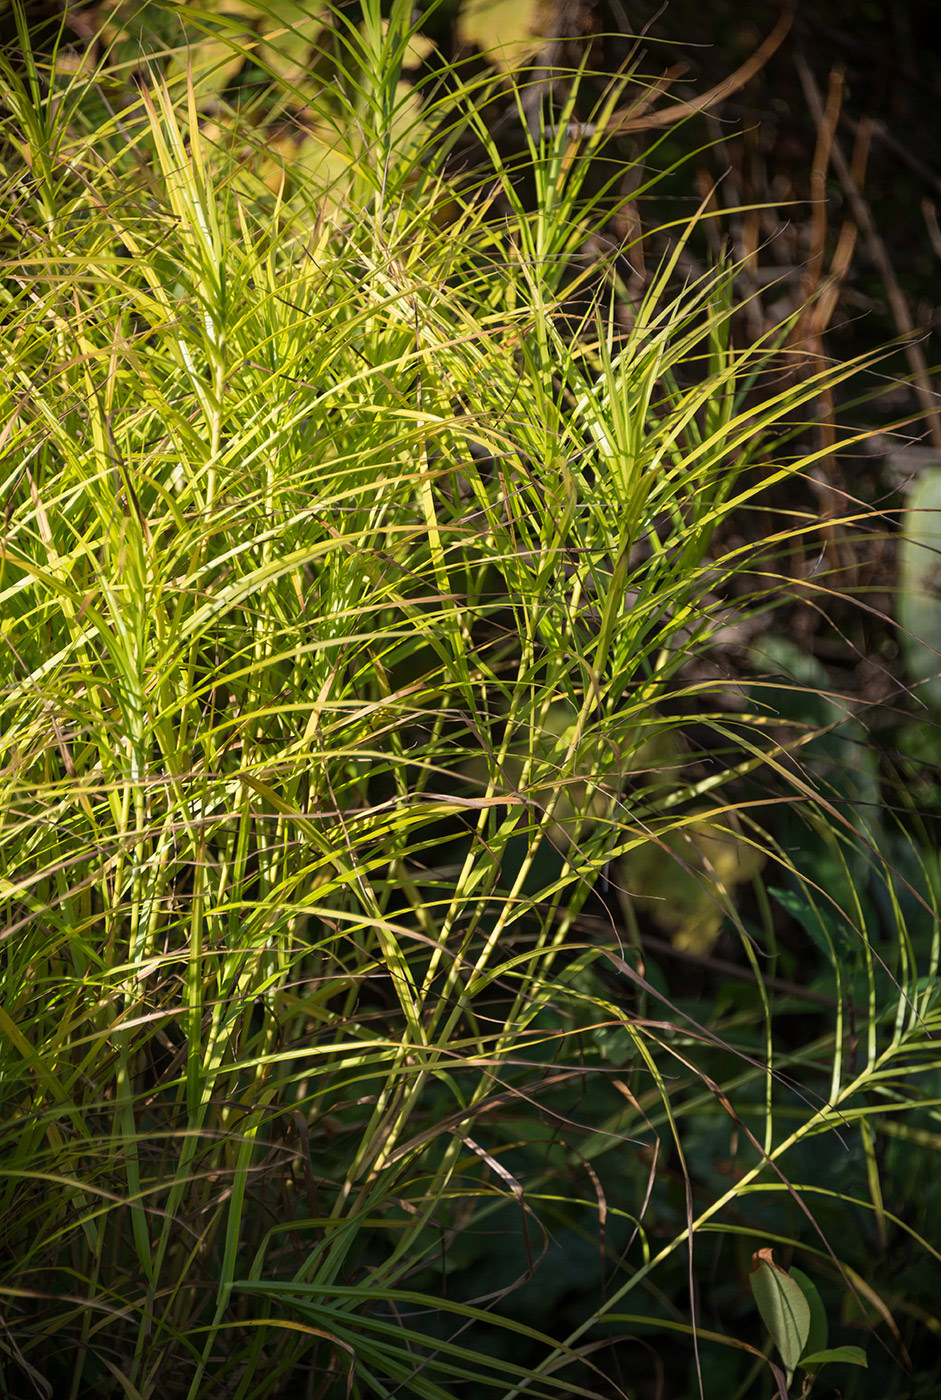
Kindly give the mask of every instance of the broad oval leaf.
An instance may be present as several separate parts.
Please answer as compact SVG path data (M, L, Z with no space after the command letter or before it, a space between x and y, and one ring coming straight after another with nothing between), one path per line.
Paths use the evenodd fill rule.
M790 1276L800 1287L810 1307L811 1321L809 1332L805 1344L807 1351L814 1353L827 1351L828 1342L828 1323L824 1306L816 1285L802 1270L792 1266Z
M798 1363L810 1332L811 1322L811 1308L800 1285L782 1268L774 1262L771 1248L764 1248L754 1253L749 1282L761 1316L783 1360L789 1379Z

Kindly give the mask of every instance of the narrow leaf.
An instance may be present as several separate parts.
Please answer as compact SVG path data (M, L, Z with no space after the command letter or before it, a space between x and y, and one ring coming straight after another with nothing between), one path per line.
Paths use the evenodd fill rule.
M846 1345L809 1354L801 1359L800 1364L802 1368L807 1369L832 1362L839 1362L868 1368L868 1363L865 1353L861 1348L851 1345Z

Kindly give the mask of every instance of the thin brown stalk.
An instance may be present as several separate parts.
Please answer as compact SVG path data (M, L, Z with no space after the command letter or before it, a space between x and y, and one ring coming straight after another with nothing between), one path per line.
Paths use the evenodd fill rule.
M941 415L937 391L933 389L927 363L921 347L915 339L916 329L907 301L895 275L884 243L878 231L869 205L853 177L852 171L838 140L834 139L832 146L832 160L850 203L856 221L885 285L887 297L898 332L905 340L904 348L914 386L923 415L928 425L933 446L941 452ZM818 86L809 66L802 56L796 54L795 61L804 92L815 121L820 125L824 118L824 105Z
M771 33L744 64L725 79L697 98L648 115L636 116L636 107L632 106L613 113L608 129L611 135L664 128L695 114L711 109L738 91L763 68L783 42L793 24L794 10L789 4L785 9Z

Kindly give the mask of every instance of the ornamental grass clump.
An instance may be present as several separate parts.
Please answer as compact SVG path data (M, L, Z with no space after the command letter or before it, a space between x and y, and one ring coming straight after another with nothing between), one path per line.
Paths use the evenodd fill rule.
M784 337L738 350L730 335L735 267L680 277L681 232L628 325L615 265L577 261L617 190L588 195L582 178L604 140L604 109L583 139L565 108L525 131L533 209L478 114L484 81L455 68L448 93L401 83L413 35L407 5L366 3L359 23L333 13L322 45L337 75L309 105L323 158L277 167L257 136L252 104L200 108L198 39L148 63L132 91L120 66L3 65L4 203L0 762L3 1005L0 1009L0 1388L12 1396L603 1396L634 1393L611 1358L663 1326L776 1382L747 1283L750 1250L789 1242L837 1297L871 1297L817 1207L807 1146L825 1135L864 1143L878 1220L875 1105L905 1107L922 1068L936 1075L935 947L906 929L908 899L880 853L873 822L815 780L812 741L840 718L777 732L771 684L759 680L730 711L715 674L689 670L731 620L774 608L769 559L814 531L799 517L756 555L724 527L770 487L808 471L801 416L856 366L777 380ZM738 929L752 997L690 1015L645 961L629 872L655 853L699 893L709 930ZM777 1042L767 985L774 890L832 956L832 1024L807 1045ZM728 1333L699 1319L688 1282L704 1235L744 1300ZM773 803L795 804L843 882L824 889L762 818ZM893 945L872 949L866 901L849 906L862 861L898 911ZM448 151L469 130L487 167L449 182ZM703 1187L690 1153L731 1153L735 1170ZM239 25L216 15L213 43L235 52ZM936 877L907 885L927 909ZM737 889L767 916L738 913Z

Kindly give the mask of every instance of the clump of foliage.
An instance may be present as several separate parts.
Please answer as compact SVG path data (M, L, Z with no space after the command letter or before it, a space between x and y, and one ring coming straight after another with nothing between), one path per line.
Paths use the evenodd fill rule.
M811 469L799 423L851 367L778 381L782 340L735 349L732 266L683 282L680 236L626 327L615 268L584 264L584 248L613 192L585 193L607 108L586 134L569 120L579 75L524 128L532 210L479 114L491 81L456 69L419 104L401 79L414 39L408 5L367 3L353 20L335 12L323 42L335 79L306 96L316 130L335 132L324 160L277 170L235 96L207 121L185 47L129 93L119 70L32 59L3 64L3 496L0 733L2 1385L10 1395L472 1397L647 1395L678 1356L690 1394L780 1393L809 1382L841 1339L862 1341L880 1389L842 1392L891 1394L922 1306L901 1287L886 1300L873 1259L893 1239L910 1269L936 1250L884 1195L928 1197L938 1075L936 861L882 815L860 725L765 649L733 705L717 673L692 666L734 620L774 608L773 553L816 538L801 515L756 555L725 529L769 489ZM736 931L745 975L703 1004L676 997L644 946L645 919L670 888L631 885L651 863L683 883L686 938ZM444 178L449 148L470 130L488 167L455 186ZM776 1322L804 1276L816 1331ZM762 1257L762 1313L748 1290L752 1255L772 1246L804 1275ZM776 939L785 915L812 954L810 978ZM578 277L590 292L572 324Z

